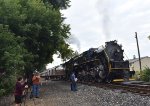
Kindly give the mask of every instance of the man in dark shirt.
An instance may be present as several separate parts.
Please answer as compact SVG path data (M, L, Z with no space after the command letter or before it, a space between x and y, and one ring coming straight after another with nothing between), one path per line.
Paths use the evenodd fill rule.
M15 88L15 94L14 92L15 100L16 105L14 106L20 106L22 102L22 96L25 85L23 82L23 78L21 77L20 76L17 80ZM27 87L27 86L26 85L26 87Z

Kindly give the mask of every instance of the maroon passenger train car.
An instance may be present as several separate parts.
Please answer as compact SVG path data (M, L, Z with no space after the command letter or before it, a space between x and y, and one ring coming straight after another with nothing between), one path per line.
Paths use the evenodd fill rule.
M65 75L65 71L63 67L61 66L63 65L58 65L60 66L56 66L52 68L46 70L40 73L41 77L48 77L50 79L64 79Z

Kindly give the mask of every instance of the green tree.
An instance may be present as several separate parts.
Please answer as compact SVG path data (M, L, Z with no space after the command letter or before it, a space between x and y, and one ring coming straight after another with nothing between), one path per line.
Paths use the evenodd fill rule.
M24 43L26 47L27 50L32 53L34 57L32 63L31 63L34 68L36 68L40 69L48 63L53 61L52 55L58 52L60 53L62 58L66 59L69 54L73 52L72 51L69 47L69 46L65 41L70 35L69 29L70 31L70 29L69 25L64 24L63 21L62 15L58 9L53 9L53 7L51 4L47 5L40 0L4 0L6 1L1 1L1 5L0 14L0 22L9 26L10 30L17 36L23 37L25 38Z
M65 9L71 5L69 5L70 1L71 0L43 0L45 4L46 3L50 3L55 9Z
M1 76L1 72L0 75L0 95L7 92L11 90L13 86L9 86L13 84L14 84L17 75L25 72L28 73L32 70L32 71L37 68L38 69L42 69L45 65L45 64L49 63L53 61L53 57L52 59L53 54L60 54L61 59L68 59L70 55L71 55L73 51L69 48L69 44L66 43L66 39L70 36L70 26L64 23L64 19L61 14L60 11L61 7L67 8L69 0L64 1L65 4L63 4L55 6L56 5L51 3L45 2L42 1L44 0L0 0L0 57L0 70L4 70L5 73Z
M23 44L21 43L23 39L18 36L17 37L12 33L8 30L8 26L6 26L0 25L0 70L4 71L3 72L3 75L0 76L0 97L2 93L7 93L7 92L12 90L16 76L17 75L23 72L23 67L25 66L24 57L24 55L28 52L23 48Z

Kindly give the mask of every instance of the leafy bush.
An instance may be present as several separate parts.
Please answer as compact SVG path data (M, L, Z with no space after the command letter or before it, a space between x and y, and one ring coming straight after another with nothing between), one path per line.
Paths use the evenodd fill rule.
M6 89L0 89L0 96L4 95L6 91L4 90Z
M140 71L135 71L135 73L133 77L132 78L136 80L140 80Z
M142 71L141 76L141 80L149 82L150 80L150 68L148 67L144 67L146 68Z
M9 75L6 76L8 77L4 76L1 78L0 79L1 80L0 83L0 96L6 95L10 93L13 93L14 91L15 84L16 80L16 75L12 74L12 75L7 76Z

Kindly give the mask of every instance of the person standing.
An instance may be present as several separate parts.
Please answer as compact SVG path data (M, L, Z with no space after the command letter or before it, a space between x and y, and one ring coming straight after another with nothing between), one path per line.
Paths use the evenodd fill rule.
M70 77L71 81L71 91L77 91L77 87L76 83L77 79L75 76L75 72L73 71Z
M15 101L15 106L21 106L23 96L23 92L25 88L28 88L28 86L24 84L26 83L24 82L22 77L18 77L17 80L15 87L15 93L14 91Z
M32 80L33 84L32 88L33 92L33 96L37 98L39 98L39 91L40 81L40 77L39 72L36 71L33 76Z
M48 84L48 82L49 78L47 74L45 77L45 82L47 86Z

